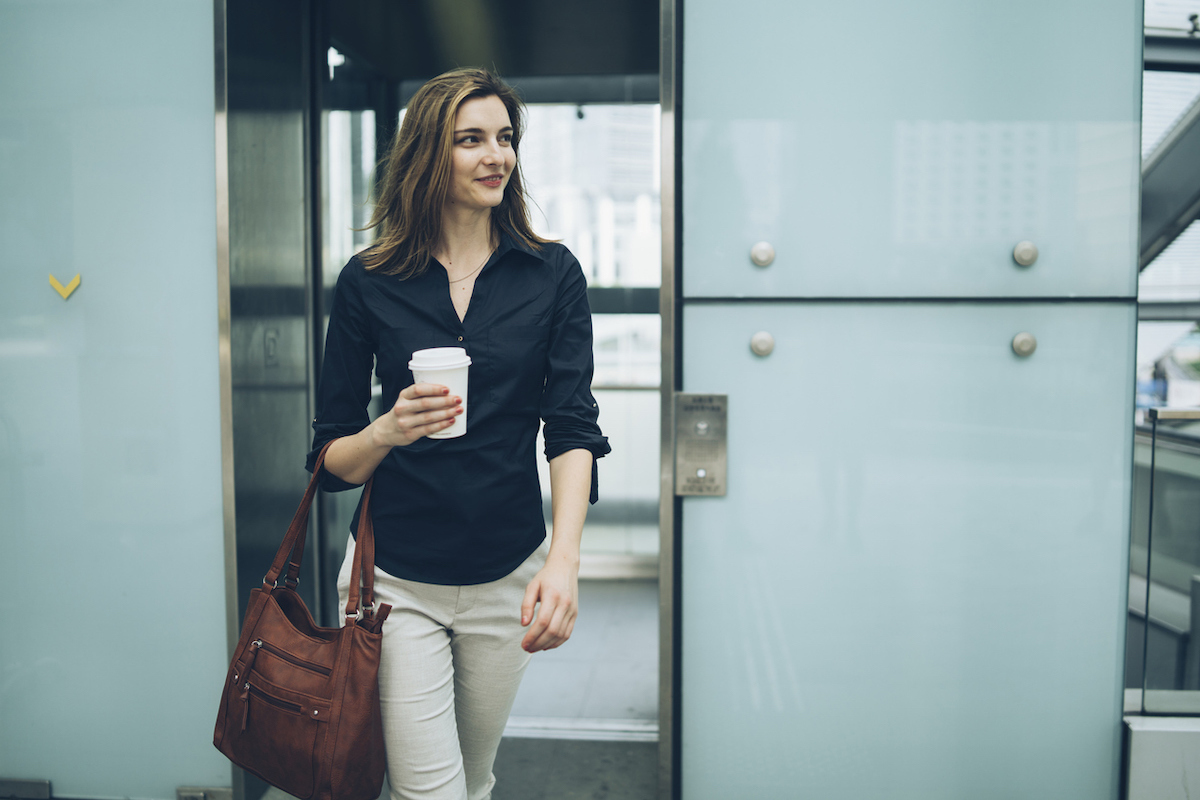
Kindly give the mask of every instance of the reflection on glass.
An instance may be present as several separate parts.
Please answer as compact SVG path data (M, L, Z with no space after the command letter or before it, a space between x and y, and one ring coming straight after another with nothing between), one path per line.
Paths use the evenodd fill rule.
M1200 222L1194 222L1181 234L1142 271L1138 284L1138 298L1140 302L1171 302L1200 300Z
M590 577L656 577L659 546L658 516L660 416L658 387L660 371L660 316L645 314L601 314L593 315L595 371L593 389L600 411L600 423L614 450L599 463L601 502L590 508L582 541L583 567ZM547 525L551 522L548 466L538 459Z
M1141 634L1141 648L1130 647L1130 653L1139 663L1130 664L1128 685L1144 687L1143 708L1148 712L1200 713L1200 518L1200 419L1152 420L1150 428L1140 427L1135 453L1135 495L1130 587L1130 632Z
M1146 158L1185 114L1200 94L1200 74L1179 72L1143 71L1142 117L1142 158Z
M346 261L373 241L374 231L361 230L369 221L373 211L372 194L372 174L376 165L375 114L373 110L331 110L323 113L322 203L323 245L321 268L322 282L329 293ZM362 490L334 493L321 493L322 557L321 562L322 578L327 586L332 586L344 556L349 527ZM340 619L336 594L328 592L323 597L325 619ZM322 331L328 324L329 295L327 294ZM371 408L371 417L378 416L379 408Z
M322 160L324 173L322 177L324 236L323 280L326 286L333 286L341 269L351 256L368 246L373 239L373 231L361 230L368 222L373 211L371 177L376 163L375 130L375 114L373 110L356 111L328 111L323 115L325 156Z
M1157 34L1178 35L1189 32L1194 28L1193 23L1188 19L1191 14L1200 13L1200 0L1145 0L1144 9L1144 24L1148 35Z
M521 144L521 164L529 195L534 228L540 235L562 240L578 258L591 286L659 286L661 269L660 194L658 154L659 105L529 105L527 130Z
M659 472L660 399L657 391L632 388L607 389L595 386L594 394L600 409L600 424L612 447L612 453L599 461L599 482L600 502L589 508L581 545L583 577L656 577L659 546L658 510ZM547 529L551 523L549 471L545 459L539 458L539 469Z
M1200 330L1193 321L1177 322L1140 322L1138 326L1137 349L1137 412L1136 421L1140 424L1145 421L1144 409L1155 407L1170 407L1174 408L1200 406Z
M661 322L658 314L604 314L593 316L595 370L593 386L597 388L630 386L634 387L657 388L660 380L661 340Z

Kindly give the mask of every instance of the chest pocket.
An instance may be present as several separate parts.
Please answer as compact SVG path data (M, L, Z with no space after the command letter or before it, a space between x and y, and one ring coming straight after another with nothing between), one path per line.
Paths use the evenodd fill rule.
M488 331L488 353L489 397L500 409L525 413L537 413L545 380L549 326L525 325L521 326L499 326Z

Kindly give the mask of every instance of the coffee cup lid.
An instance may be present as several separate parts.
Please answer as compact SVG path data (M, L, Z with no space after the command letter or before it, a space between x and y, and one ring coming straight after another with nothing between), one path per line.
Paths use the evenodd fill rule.
M472 363L464 348L458 347L439 347L415 351L408 365L410 370L433 370L454 369L468 366Z

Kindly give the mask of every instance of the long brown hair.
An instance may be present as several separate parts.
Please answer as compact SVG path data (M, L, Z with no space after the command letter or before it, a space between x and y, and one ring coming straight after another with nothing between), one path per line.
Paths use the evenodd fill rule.
M425 83L410 100L402 123L390 147L374 213L366 229L377 228L376 242L359 256L365 268L405 279L423 274L440 237L442 208L450 187L454 124L459 107L468 99L495 96L505 104L513 130L511 144L516 153L523 129L523 105L514 90L486 69L464 68L447 72ZM492 236L505 232L523 244L538 249L548 241L536 235L530 225L518 157L500 204L491 211Z

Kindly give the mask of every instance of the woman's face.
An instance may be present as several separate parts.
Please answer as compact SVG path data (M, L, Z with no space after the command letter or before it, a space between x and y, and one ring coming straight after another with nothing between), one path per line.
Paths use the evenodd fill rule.
M494 208L501 203L506 185L516 164L516 154L512 144L512 125L506 106L497 96L470 98L459 107L454 123L451 182L446 204L472 209Z

